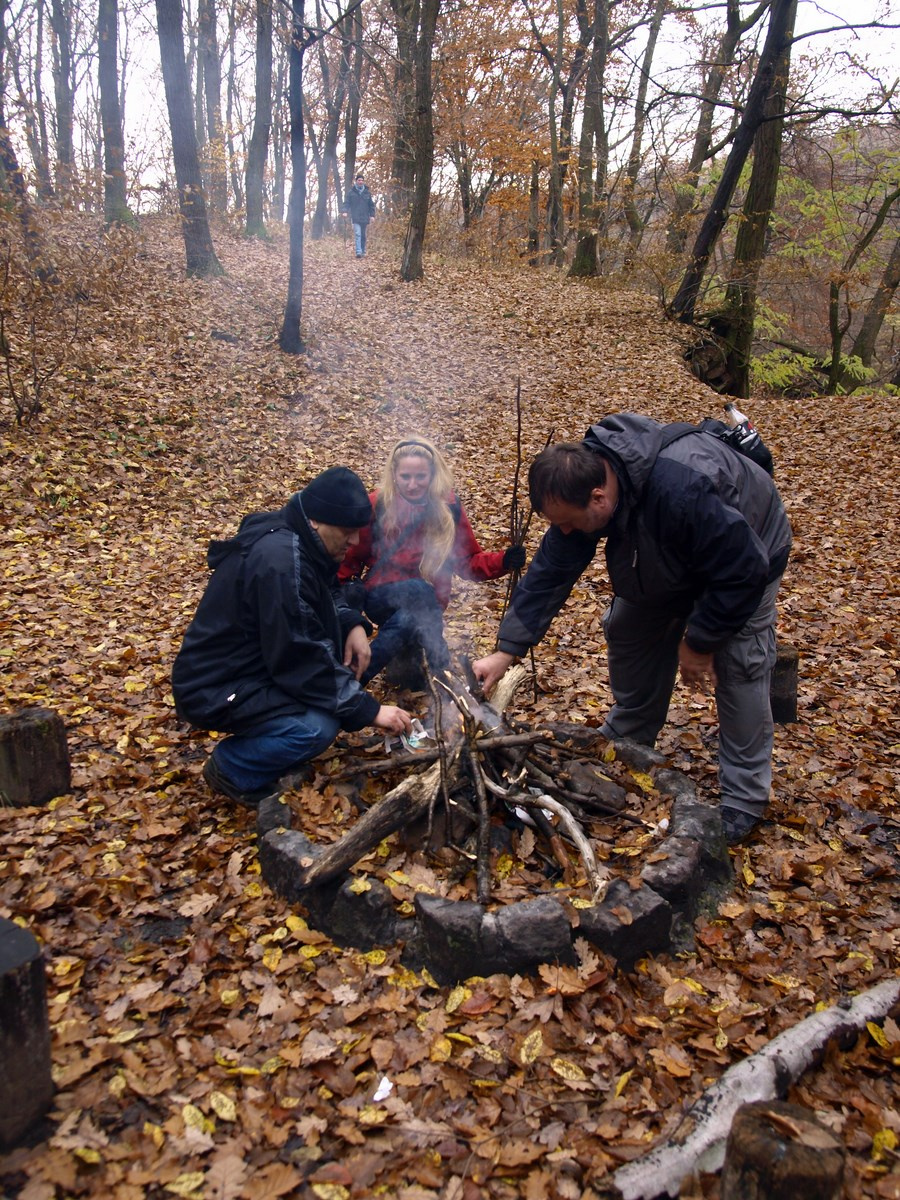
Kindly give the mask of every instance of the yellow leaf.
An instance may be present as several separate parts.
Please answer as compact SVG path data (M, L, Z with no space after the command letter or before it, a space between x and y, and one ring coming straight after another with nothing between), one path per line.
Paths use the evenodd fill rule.
M887 1129L881 1129L875 1133L873 1138L872 1153L873 1158L880 1159L889 1155L893 1158L893 1153L896 1149L898 1144L898 1139L893 1130Z
M778 975L770 975L766 977L772 983L786 991L790 991L798 987L802 986L803 981L797 977L787 974L780 974Z
M756 882L756 877L746 858L745 857L742 861L741 871L744 881L748 886L752 886Z
M614 1095L617 1097L621 1095L628 1083L634 1071L629 1070L620 1076L617 1082Z
M882 1048L887 1048L890 1044L889 1040L880 1026L871 1021L866 1023L866 1027L873 1040Z
M162 1128L156 1124L148 1121L143 1124L143 1133L150 1138L157 1149L161 1149L165 1141L165 1134Z
M202 1195L202 1191L205 1180L205 1175L203 1171L186 1173L179 1176L171 1183L165 1185L164 1190L188 1200Z
M508 879L515 865L515 860L510 854L504 853L499 856L496 865L496 870L498 877L502 880Z
M387 953L385 949L376 948L362 955L363 959L371 965L376 966L383 965L387 957Z
M220 995L220 1002L227 1007L233 1007L241 998L241 992L237 989L224 989Z
M521 1046L519 1054L520 1060L523 1064L528 1065L534 1062L540 1055L544 1047L542 1032L539 1027L526 1036Z
M728 1037L724 1030L720 1029L717 1032L714 1043L717 1050L721 1051L728 1047L729 1041Z
M264 1075L271 1075L275 1073L286 1065L286 1061L280 1055L276 1055L265 1060L260 1069L260 1073Z
M300 949L300 955L307 959L315 958L321 955L323 951L323 947L314 945L303 945Z
M655 791L655 785L651 776L644 772L632 770L630 775L642 790L647 793Z
M307 922L301 917L292 914L286 918L285 923L288 929L294 933L307 930L308 926Z
M274 972L278 966L283 955L282 947L276 945L268 947L263 955L263 963L269 970Z
M577 909L586 909L591 908L594 906L592 901L582 897L574 897L570 902L572 906Z
M182 1108L182 1118L186 1127L190 1127L205 1132L212 1132L214 1128L213 1123L208 1120L200 1109L194 1105L187 1103Z
M235 1102L229 1095L219 1091L213 1091L209 1097L210 1106L219 1118L224 1121L232 1122L236 1120L237 1114Z
M362 894L371 890L371 882L364 876L356 876L348 887L350 892L357 895Z
M459 1008L462 1003L471 998L472 994L471 989L458 985L452 989L445 1005L445 1011L449 1014L454 1012Z
M684 977L683 981L691 991L701 995L706 995L706 990L702 984L690 977Z
M259 898L262 894L262 887L260 883L254 880L249 883L244 890L244 896L251 899Z
M73 1153L78 1158L87 1163L95 1165L101 1162L99 1151L93 1148L85 1147L75 1148Z
M551 1060L550 1066L552 1070L563 1079L569 1082L580 1082L586 1080L586 1076L583 1070L575 1063L569 1060L560 1057L556 1057Z
M446 1035L449 1040L458 1042L465 1045L473 1045L475 1044L473 1039L467 1035L456 1032L450 1032Z
M448 1038L443 1036L439 1036L433 1042L429 1054L430 1061L435 1062L444 1062L449 1061L452 1056L452 1044Z
M388 1113L383 1107L372 1105L366 1105L359 1111L359 1122L364 1125L372 1126L382 1124L387 1120Z
M312 1183L311 1188L312 1192L321 1200L348 1200L350 1194L347 1188L342 1185L333 1183Z
M135 693L140 692L146 689L147 683L142 680L130 679L125 682L125 690L129 693Z

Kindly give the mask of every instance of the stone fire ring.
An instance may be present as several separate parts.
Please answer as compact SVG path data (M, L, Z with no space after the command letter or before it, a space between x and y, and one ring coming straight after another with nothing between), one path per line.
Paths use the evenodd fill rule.
M367 891L351 890L351 873L318 888L300 889L296 882L303 865L323 852L303 834L290 828L291 809L275 796L261 804L257 822L262 877L277 896L305 907L310 924L339 945L363 950L403 943L403 964L414 970L426 968L437 983L446 987L476 975L533 973L541 963L575 964L574 938L582 937L627 970L648 953L684 951L693 945L693 921L699 913L714 911L734 877L717 807L699 800L693 783L681 772L667 768L664 756L632 743L616 743L617 758L652 774L657 791L673 800L667 836L653 847L653 861L645 863L637 877L613 879L602 902L589 907L573 907L567 898L552 894L518 901L491 912L473 901L447 899L418 892L413 917L400 917L387 885L370 877Z

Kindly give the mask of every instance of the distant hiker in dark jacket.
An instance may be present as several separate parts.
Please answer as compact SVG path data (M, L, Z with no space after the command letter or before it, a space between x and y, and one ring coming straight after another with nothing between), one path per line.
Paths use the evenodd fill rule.
M493 579L524 564L526 554L522 546L511 546L502 551L483 551L453 489L453 478L445 458L431 441L421 436L399 440L391 450L384 469L380 491L371 492L373 520L348 551L338 576L343 580L364 576L366 614L379 625L378 635L371 644L371 660L361 679L366 683L399 654L411 648L419 659L423 649L431 671L440 671L449 666L449 652L443 636L443 613L450 599L453 575L480 581Z
M723 824L729 843L741 840L759 821L770 796L773 731L768 689L775 658L775 599L791 546L791 530L779 495L768 473L709 432L694 431L664 446L664 427L643 416L620 412L591 427L581 444L557 444L540 453L529 470L531 504L551 525L500 626L497 651L474 664L475 674L489 690L513 661L541 639L603 539L613 599L604 621L613 704L602 730L603 736L653 745L665 720L677 672L691 685L714 687L719 721L719 785Z
M340 729L357 730L369 724L396 734L411 729L410 714L392 705L382 705L358 683L369 662L368 631L360 614L346 606L336 579L338 566L372 516L369 498L359 477L343 466L325 470L277 512L247 515L232 540L210 542L208 560L212 575L174 663L172 680L177 716L197 727L229 733L208 758L203 773L210 786L242 804L253 805L278 791L279 777L296 771L331 744Z
M367 225L376 214L376 208L370 192L364 181L362 174L357 174L353 188L349 189L342 212L349 214L354 229L356 257L361 259L366 253Z

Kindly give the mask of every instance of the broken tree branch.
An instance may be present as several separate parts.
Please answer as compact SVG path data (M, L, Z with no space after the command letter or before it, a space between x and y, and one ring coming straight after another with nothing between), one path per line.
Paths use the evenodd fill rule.
M670 1139L642 1158L617 1169L613 1179L624 1200L648 1200L660 1196L677 1197L682 1181L695 1170L716 1171L722 1166L725 1144L734 1114L741 1105L754 1100L773 1100L822 1056L830 1039L858 1033L867 1022L884 1018L900 1000L900 977L887 979L851 1000L842 1000L829 1009L815 1013L775 1037L758 1052L729 1068L694 1104Z

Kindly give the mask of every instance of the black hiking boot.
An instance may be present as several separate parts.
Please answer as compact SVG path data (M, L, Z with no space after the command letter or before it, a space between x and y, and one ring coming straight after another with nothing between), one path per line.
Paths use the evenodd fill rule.
M203 778L213 791L224 795L241 805L248 808L257 808L262 800L279 794L279 788L277 782L271 786L263 788L243 791L222 773L213 755L209 755L202 769Z

